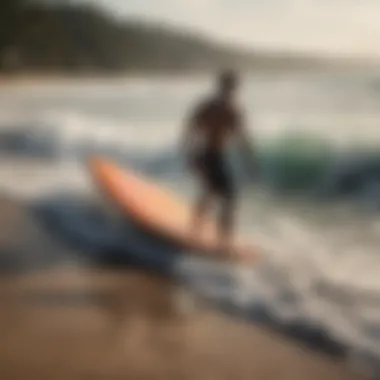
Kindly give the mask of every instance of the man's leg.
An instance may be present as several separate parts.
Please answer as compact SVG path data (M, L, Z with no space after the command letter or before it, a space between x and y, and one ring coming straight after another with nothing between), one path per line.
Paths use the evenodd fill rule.
M230 252L230 247L231 249L233 241L234 225L235 207L235 203L232 197L225 197L222 201L220 217L219 222L219 231L221 247L223 251Z
M230 253L233 241L234 223L235 209L236 205L235 198L236 197L232 174L229 166L224 157L220 154L216 158L214 170L215 176L215 190L221 201L221 206L218 226L219 228L219 239L222 252Z

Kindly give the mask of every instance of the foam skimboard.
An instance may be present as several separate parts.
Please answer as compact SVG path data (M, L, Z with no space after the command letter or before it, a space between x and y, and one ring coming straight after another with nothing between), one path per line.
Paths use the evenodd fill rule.
M258 256L258 250L238 236L234 238L234 242L228 252L223 252L220 248L219 236L216 224L212 220L206 219L195 235L191 228L193 210L190 204L163 187L158 186L139 173L122 168L105 157L91 157L88 162L88 168L95 183L115 205L120 211L131 219L140 228L161 238L170 241L182 248L198 254L219 259L226 259L245 262L253 262Z

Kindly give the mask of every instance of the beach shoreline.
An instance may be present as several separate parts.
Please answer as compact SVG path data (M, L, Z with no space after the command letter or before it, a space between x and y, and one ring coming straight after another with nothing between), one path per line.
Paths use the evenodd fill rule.
M0 87L6 85L15 85L44 84L71 83L74 81L78 81L82 83L93 82L103 82L112 84L121 80L146 80L165 79L172 80L191 79L198 78L202 80L208 80L214 77L219 70L215 69L204 69L202 70L145 70L97 71L75 71L71 72L59 71L30 71L10 73L0 73ZM243 69L239 71L243 77L261 74L271 76L303 75L308 73L325 74L350 75L375 74L379 72L379 63L371 65L349 65L342 67L329 66L323 67L297 68L268 68L262 67L255 69Z

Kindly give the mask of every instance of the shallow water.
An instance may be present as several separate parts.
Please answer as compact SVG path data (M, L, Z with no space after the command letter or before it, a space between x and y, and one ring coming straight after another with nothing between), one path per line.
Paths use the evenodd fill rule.
M108 154L123 165L132 166L158 182L191 198L195 190L194 182L186 174L177 146L183 114L196 95L211 85L201 80L176 79L170 80L131 80L45 84L6 88L0 92L1 152L0 189L14 197L27 200L58 236L93 253L87 256L87 261L97 260L102 251L114 250L120 256L132 256L149 265L168 269L180 281L202 297L207 298L225 310L253 320L265 318L284 326L299 326L292 329L316 342L331 340L348 347L351 355L363 361L363 354L380 355L380 305L377 299L380 292L379 268L380 218L375 211L380 203L380 160L365 147L360 152L346 147L358 144L358 137L375 148L380 134L374 134L379 115L379 94L371 85L371 77L352 75L310 74L306 76L255 76L247 82L243 93L253 129L257 132L262 171L259 180L248 175L244 162L232 148L231 153L241 190L239 229L266 252L262 264L254 268L237 268L197 258L151 240L105 209L84 167L83 158L90 153ZM307 144L314 149L300 149ZM291 133L298 138L283 137Z

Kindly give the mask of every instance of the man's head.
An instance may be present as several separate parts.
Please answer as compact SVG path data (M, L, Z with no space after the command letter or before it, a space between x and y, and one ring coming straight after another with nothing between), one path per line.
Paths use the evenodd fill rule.
M232 70L224 70L219 74L218 79L218 86L220 94L227 97L231 96L237 88L238 86L238 78L236 73Z

